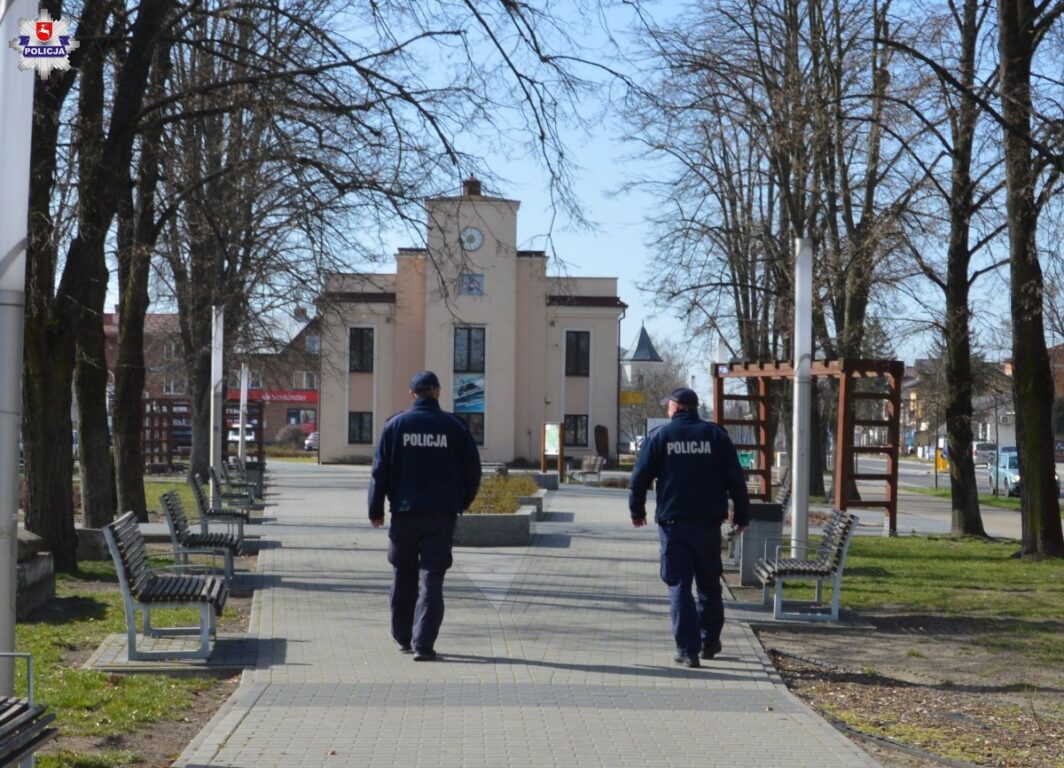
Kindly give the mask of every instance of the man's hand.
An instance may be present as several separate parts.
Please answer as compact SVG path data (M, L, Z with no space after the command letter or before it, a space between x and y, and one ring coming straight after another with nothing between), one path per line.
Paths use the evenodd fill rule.
M636 528L646 526L647 522L647 519L645 515L638 517L632 517L632 525Z
M375 518L370 520L372 527L377 528L383 526L384 522L384 518Z

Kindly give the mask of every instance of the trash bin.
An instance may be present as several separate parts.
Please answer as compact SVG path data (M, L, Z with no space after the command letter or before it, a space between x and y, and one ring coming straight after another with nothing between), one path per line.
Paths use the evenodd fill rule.
M264 497L264 485L265 461L254 461L248 460L245 462L247 479L251 486L255 496L260 499Z
M740 583L744 586L760 586L755 574L757 560L765 556L774 557L777 545L781 544L784 511L782 504L775 502L750 502L750 523L741 536L740 547Z

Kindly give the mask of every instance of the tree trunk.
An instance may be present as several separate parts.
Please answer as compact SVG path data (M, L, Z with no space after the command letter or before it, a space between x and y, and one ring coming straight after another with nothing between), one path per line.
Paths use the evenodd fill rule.
M197 351L192 368L193 374L190 384L192 427L192 443L190 459L190 472L196 477L205 478L211 461L210 452L210 443L211 425L210 418L211 396L211 365L210 344L207 340L205 349L201 344Z
M100 314L83 312L78 335L76 373L75 380L78 405L80 484L84 525L89 528L100 528L113 521L115 508L114 477L110 451L106 404L108 376L104 347L104 335ZM104 280L104 291L100 292L101 305L106 288Z
M77 568L72 478L73 468L73 453L71 416L73 365L73 343L51 343L37 326L37 318L26 315L27 332L23 389L26 483L25 526L27 530L41 536L44 541L44 550L52 553L56 570L62 572L76 572Z
M1034 25L1037 14L1032 0L1000 0L998 7L1002 115L1006 123L1004 133L1010 256L1010 305L1013 327L1013 384L1016 413L1016 437L1021 470L1022 552L1029 555L1064 556L1064 546L1057 489L1054 480L1054 443L1052 431L1053 382L1045 341L1043 317L1043 277L1035 244L1039 211L1035 201L1036 178L1029 142L1031 119L1031 65L1035 46Z
M34 122L31 143L31 180L29 196L23 381L22 385L26 491L25 510L26 529L41 536L59 571L72 572L77 568L73 512L71 392L74 355L73 320L57 316L54 298L57 257L50 200L55 186L59 118L69 86L61 77L52 77L47 83L38 83L34 93Z
M114 425L118 507L123 512L132 511L140 522L148 522L144 486L143 425L143 406L142 395L146 378L144 358L144 327L148 304L149 251L138 247L131 231L131 203L129 209L122 211L119 229L119 284L121 288L121 300L119 306L119 329L115 371L115 408Z
M127 199L120 214L118 267L121 298L119 306L119 328L115 370L114 436L118 507L122 512L133 511L139 522L148 522L144 486L143 425L143 404L142 397L146 376L144 358L144 328L148 302L149 253L137 247L131 228L132 205Z
M824 482L827 448L829 441L827 426L822 416L823 392L814 379L811 389L812 395L810 423L811 435L815 436L811 442L809 456L809 494L816 496L824 496L826 491Z
M947 256L945 341L946 347L946 419L952 506L951 531L953 535L986 536L980 512L974 462L971 452L972 436L972 378L969 305L970 221L974 210L971 174L971 158L978 113L974 102L962 93L952 124L954 128L950 201L950 237ZM974 88L976 46L978 36L976 0L966 0L961 31L962 51L960 77L967 87Z

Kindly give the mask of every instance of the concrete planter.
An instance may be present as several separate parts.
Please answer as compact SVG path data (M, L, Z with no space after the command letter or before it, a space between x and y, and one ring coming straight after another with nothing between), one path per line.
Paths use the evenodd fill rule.
M522 496L518 497L518 503L522 506L530 506L535 507L534 520L543 520L545 517L543 510L544 499L547 493L547 489L541 488L533 494L528 496Z
M551 490L558 490L560 478L558 472L535 472L532 476L534 480L540 489Z
M535 513L535 508L531 506L522 506L513 514L466 514L458 517L455 530L454 545L459 546L490 547L517 546L528 546L531 541L531 522Z

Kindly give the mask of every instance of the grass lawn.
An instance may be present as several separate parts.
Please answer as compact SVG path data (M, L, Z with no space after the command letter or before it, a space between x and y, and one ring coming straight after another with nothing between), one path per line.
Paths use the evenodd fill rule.
M215 678L191 676L174 677L158 674L117 675L81 669L80 665L108 634L125 633L125 619L113 563L82 562L79 575L57 574L57 596L28 620L19 621L16 628L16 650L33 653L37 700L46 703L57 714L56 725L64 736L111 736L131 732L151 722L180 719L196 702L196 694L216 684ZM136 756L123 751L89 755L66 751L37 757L38 768L60 768L134 764ZM159 626L165 626L167 622L194 621L192 612L159 611ZM26 695L25 666L19 663L16 685L18 695ZM170 564L166 559L154 560L157 565Z
M193 519L198 519L197 509L192 489L184 479L164 478L150 478L145 478L145 493L147 509L162 514L161 496L168 491L176 491L187 514Z
M843 580L842 604L859 611L891 611L935 615L968 617L985 626L987 632L978 642L987 647L1019 647L1024 653L1048 664L1064 664L1064 636L1059 625L1064 614L1064 559L1038 560L1014 558L1017 543L943 537L902 537L890 538L857 536L851 545Z

